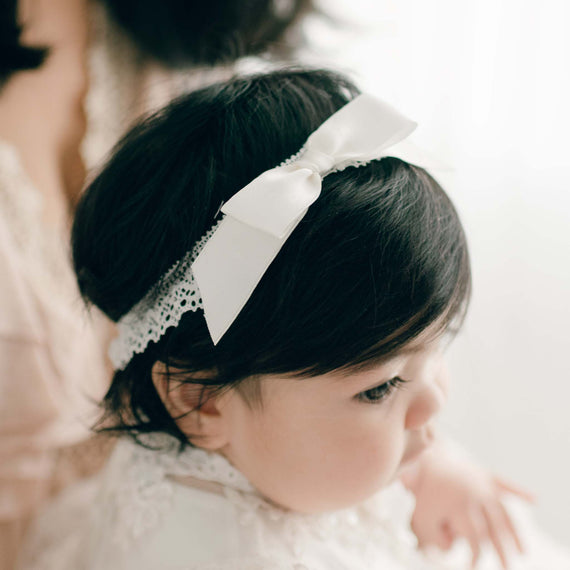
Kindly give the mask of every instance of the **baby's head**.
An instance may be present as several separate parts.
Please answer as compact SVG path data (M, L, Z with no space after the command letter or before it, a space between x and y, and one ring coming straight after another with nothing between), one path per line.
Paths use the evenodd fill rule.
M213 344L202 310L185 312L180 322L116 372L106 399L107 424L131 434L166 432L185 442L224 454L264 495L285 507L308 512L334 509L357 503L391 481L422 450L430 436L430 421L446 397L446 376L439 339L464 313L470 289L470 271L465 237L455 209L442 189L424 170L392 157L325 175L321 193L284 244L244 306L217 344ZM218 219L219 207L261 174L297 153L310 135L325 121L354 98L358 91L345 78L329 72L290 70L234 80L186 95L133 129L116 148L113 157L88 188L79 205L73 231L74 261L82 294L116 322L145 297L151 301L167 271L190 251Z

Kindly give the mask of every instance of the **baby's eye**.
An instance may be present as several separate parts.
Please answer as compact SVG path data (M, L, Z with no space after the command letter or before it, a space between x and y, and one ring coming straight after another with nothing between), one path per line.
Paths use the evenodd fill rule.
M384 400L392 393L394 389L401 387L408 380L404 380L399 377L395 377L386 382L378 386L362 392L356 395L356 399L362 402L369 403L377 403Z

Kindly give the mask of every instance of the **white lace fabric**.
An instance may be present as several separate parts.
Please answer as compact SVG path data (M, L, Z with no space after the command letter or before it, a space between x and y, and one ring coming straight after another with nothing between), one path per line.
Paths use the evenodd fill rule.
M194 477L200 480L218 483L228 488L248 493L255 493L254 489L248 481L220 455L195 448L188 448L185 452L179 453L180 443L172 437L164 435L149 435L140 437L144 446L125 441L120 444L130 456L123 479L115 495L117 530L113 539L126 549L155 527L167 511L171 503L176 483L170 477Z
M134 354L142 353L147 347L149 342L157 342L164 334L167 329L178 325L183 315L189 311L195 311L203 307L199 289L195 281L191 267L193 263L218 225L217 223L200 239L191 251L187 254L168 271L157 285L126 315L117 324L119 335L112 343L109 352L111 360L116 369L123 369L132 358Z
M104 501L111 506L113 524L112 539L122 552L138 548L156 532L170 515L182 486L171 477L188 477L220 484L225 498L238 513L238 524L261 540L261 544L270 544L276 532L283 542L289 561L276 559L273 566L258 566L262 568L311 569L311 543L316 540L321 543L340 543L372 558L376 557L378 548L402 560L411 561L416 558L416 540L410 529L409 523L414 505L414 499L399 483L387 493L383 493L359 509L350 509L328 514L308 515L288 512L270 503L260 495L244 476L221 455L195 448L187 448L180 454L179 443L168 435L144 436L143 442L148 448L126 441L121 443L114 454L129 459L117 467L122 474L120 483ZM259 564L263 564L263 553L252 552L244 568L251 570L257 567L253 561L259 556ZM370 525L371 533L363 534L356 532L359 524Z

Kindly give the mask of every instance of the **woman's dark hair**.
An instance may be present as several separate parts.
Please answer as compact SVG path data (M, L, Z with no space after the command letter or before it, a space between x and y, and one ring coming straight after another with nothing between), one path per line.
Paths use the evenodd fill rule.
M22 29L18 22L17 15L17 0L0 0L0 89L11 75L19 71L33 69L41 66L47 54L47 49L39 47L31 47L21 45L20 40Z
M117 371L105 400L108 421L115 428L137 433L162 430L186 441L155 392L150 370L157 360L179 370L188 381L218 389L239 385L242 380L264 374L292 374L302 378L337 370L370 366L395 353L435 322L441 331L463 314L470 291L470 270L465 236L454 207L440 186L422 169L391 157L358 168L352 167L324 177L322 193L284 245L246 305L216 347L210 339L202 312L189 312L155 344L151 342L143 354L135 355L123 371ZM295 154L318 126L355 96L356 88L340 75L323 71L287 70L233 80L185 95L137 126L120 142L108 164L86 190L78 206L73 231L73 257L82 295L115 321L128 312L213 225L220 205L261 173ZM200 380L189 379L200 370Z
M288 47L282 36L303 15L311 10L311 0L210 0L206 1L184 0L101 0L107 7L112 17L130 36L142 51L168 67L174 68L198 64L211 65L235 60L242 56L256 54L272 47L276 49Z

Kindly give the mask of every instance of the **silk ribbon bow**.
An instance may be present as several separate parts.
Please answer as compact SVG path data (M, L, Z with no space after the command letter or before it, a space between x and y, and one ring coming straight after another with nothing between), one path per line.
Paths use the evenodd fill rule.
M193 264L192 271L200 291L207 325L213 342L217 344L244 306L269 266L289 236L304 216L310 206L320 195L323 176L351 165L356 166L384 156L398 156L385 151L405 138L415 129L416 125L388 105L367 94L362 94L340 109L311 134L299 155L286 164L264 172L232 197L221 209L225 216Z

